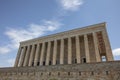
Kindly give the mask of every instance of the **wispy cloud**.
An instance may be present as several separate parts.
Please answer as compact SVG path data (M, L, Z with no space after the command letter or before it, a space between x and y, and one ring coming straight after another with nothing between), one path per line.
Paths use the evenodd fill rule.
M33 23L28 25L27 27L23 29L22 27L22 29L18 29L17 27L17 29L9 28L6 30L5 35L8 36L9 40L10 38L10 44L9 44L5 46L0 47L0 54L4 54L9 52L14 49L18 48L20 40L21 41L22 41L38 37L46 33L47 32L53 31L59 28L62 24L60 22L53 20L47 20L45 21L41 24L37 24Z
M22 27L20 28L10 28L11 26L5 31L5 35L9 38L9 42L8 45L2 46L0 48L0 54L3 54L10 53L10 51L12 51L18 48L20 40L21 41L22 41L38 37L48 32L53 31L54 31L59 28L62 24L59 20L61 20L61 17L62 19L64 15L65 17L66 12L69 11L73 11L78 10L81 5L83 4L83 0L57 0L62 7L63 8L58 9L58 12L61 12L56 15L57 16L52 17L56 19L57 20L47 20L45 21L41 24L32 23L26 26L25 25L23 29ZM13 64L14 60L15 59L10 59L6 61L8 62L7 63ZM0 65L1 67L3 64L1 66L1 62ZM62 14L61 11L61 9L62 10Z
M44 34L49 31L53 31L57 29L61 26L61 23L56 21L50 20L46 20L48 21L44 21L43 24L35 24L33 23L29 25L28 26L26 29L18 29L8 28L6 32L5 33L11 40L12 43L14 47L18 47L19 42L18 44L18 42L30 39L40 36Z
M116 56L120 56L120 48L117 48L113 50L113 55Z
M5 54L9 52L10 50L10 48L6 46L2 46L4 47L0 47L0 54Z
M73 11L78 9L83 3L83 0L59 0L61 5L65 11L66 10Z
M5 67L9 67L14 65L15 59L16 58L10 58L2 60L0 58L0 68Z
M8 59L7 62L9 65L13 66L14 64L15 59Z

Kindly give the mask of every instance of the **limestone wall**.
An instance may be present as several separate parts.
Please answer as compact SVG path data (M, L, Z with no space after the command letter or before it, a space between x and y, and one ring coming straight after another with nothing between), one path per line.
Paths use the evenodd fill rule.
M111 62L107 62L91 63L77 64L63 65L45 66L29 67L21 67L17 68L13 67L5 68L0 68L0 80L120 80L120 61L113 61Z

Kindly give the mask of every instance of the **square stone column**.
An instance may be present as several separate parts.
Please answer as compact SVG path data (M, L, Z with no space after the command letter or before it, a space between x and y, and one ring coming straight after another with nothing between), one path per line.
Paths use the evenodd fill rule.
M43 60L45 49L45 42L43 42L42 45L41 55L40 60L40 65L43 65Z
M18 66L20 59L22 48L20 45L17 55L15 62L14 67L18 67Z
M85 50L86 62L89 63L90 61L90 56L89 52L88 39L87 34L85 34L84 36L84 40L85 44L84 42L85 46Z
M51 44L50 40L48 43L47 52L46 61L46 65L49 65L50 55Z
M24 45L23 50L21 54L21 57L19 66L22 67L24 62L26 51L26 45L25 47Z
M64 39L61 39L61 43L60 50L60 64L64 64Z
M27 46L27 52L26 50L25 60L23 66L28 66L29 59L30 53L30 46L31 45Z
M33 62L34 58L34 56L35 52L34 54L35 50L35 45L32 45L32 49L30 54L29 65L27 66L32 66L32 64L34 61Z
M57 50L57 40L54 40L54 44L53 53L53 65L57 64L56 63Z
M96 62L101 62L101 59L98 47L98 43L97 36L95 32L92 33L93 37L94 45L95 50Z
M102 34L104 42L105 42L106 54L107 61L113 61L113 59L114 61L113 56L110 44L107 33L106 29L102 31Z
M80 52L80 45L79 36L77 36L75 37L76 43L76 55L77 63L81 63Z
M34 66L37 66L39 54L40 48L40 44L38 42L37 47L37 49L36 50L34 62Z
M68 40L68 64L71 64L72 62L72 46L71 37L69 37Z

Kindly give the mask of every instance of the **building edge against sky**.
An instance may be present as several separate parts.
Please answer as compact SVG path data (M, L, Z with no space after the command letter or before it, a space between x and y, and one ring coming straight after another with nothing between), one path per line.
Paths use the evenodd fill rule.
M20 41L20 46L16 59L15 63L15 67L33 66L46 65L66 64L70 64L88 62L86 63L97 62L101 62L102 60L109 61L113 61L113 57L111 48L109 40L107 33L106 27L106 23L105 22L97 24L93 25L91 25L86 27L80 28L75 29L63 32L50 35L38 38L25 41L21 42Z
M114 61L108 36L107 33L106 27L106 23L101 23L97 24L85 27L59 33L51 35L26 41L20 42L20 45L16 59L14 67L2 68L0 68L0 79L3 80L39 80L80 80L78 79L87 80L119 80L120 78L120 61Z

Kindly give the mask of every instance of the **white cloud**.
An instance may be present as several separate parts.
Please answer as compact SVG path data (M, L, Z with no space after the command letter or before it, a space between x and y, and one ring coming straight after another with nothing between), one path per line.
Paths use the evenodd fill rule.
M2 47L0 47L0 54L5 54L9 52L11 50L6 46Z
M46 32L53 31L59 28L62 24L59 22L52 20L48 20L47 22L47 20L42 23L44 24L35 24L33 23L29 25L25 28L19 29L8 28L5 33L5 35L7 35L10 40L10 44L6 45L7 46L0 47L0 53L3 54L7 53L14 49L18 48L19 44L19 42L30 39L38 37L46 33Z
M13 66L14 64L15 59L8 59L7 62L10 66Z
M15 58L7 58L9 59L0 60L1 64L0 62L0 68L7 67L13 67L14 66Z
M83 0L60 0L61 6L64 8L62 9L69 10L76 10L83 4Z
M113 51L113 55L116 56L120 56L120 48L115 49Z

